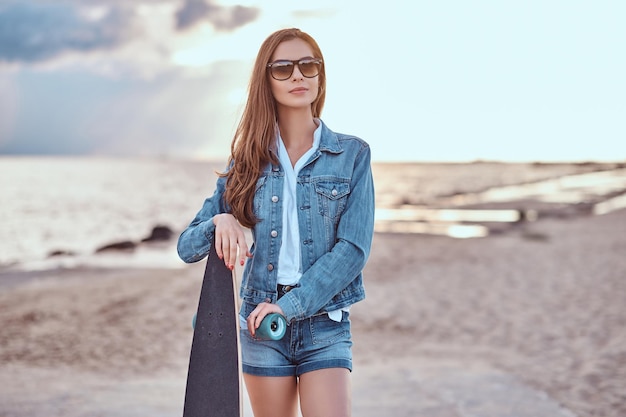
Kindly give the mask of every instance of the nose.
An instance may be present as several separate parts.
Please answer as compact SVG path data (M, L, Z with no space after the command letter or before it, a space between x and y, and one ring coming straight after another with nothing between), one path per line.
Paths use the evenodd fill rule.
M292 75L292 79L303 79L304 77L301 72L298 64L295 64L294 67Z

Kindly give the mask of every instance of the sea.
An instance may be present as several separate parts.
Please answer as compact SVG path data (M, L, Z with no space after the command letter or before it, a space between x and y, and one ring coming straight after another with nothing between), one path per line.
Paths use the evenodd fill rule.
M226 161L161 158L82 156L44 157L22 156L0 156L0 270L36 270L56 268L97 267L142 267L179 268L183 266L175 251L176 237L188 224L214 189L218 171L224 170ZM372 168L376 192L377 230L410 233L443 234L453 237L484 237L489 233L479 224L488 221L519 221L519 213L506 207L495 210L466 210L471 205L541 197L549 201L575 205L592 199L595 203L615 200L618 208L626 190L626 163L511 163L476 161L469 163L432 163L418 162L396 163L374 162ZM172 229L174 236L170 241L140 244L157 225ZM125 241L137 242L136 248L129 250L97 252L104 245Z

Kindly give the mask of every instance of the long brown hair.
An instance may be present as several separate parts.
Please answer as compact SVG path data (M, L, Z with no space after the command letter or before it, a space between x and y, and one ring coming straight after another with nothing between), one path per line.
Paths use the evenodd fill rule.
M312 49L315 58L324 59L317 43L310 35L295 28L278 30L270 35L262 44L257 56L248 88L248 97L243 113L232 142L229 162L230 170L219 175L228 177L224 197L234 216L242 226L252 228L258 221L254 213L253 201L258 177L269 163L279 164L276 155L271 152L277 137L277 107L271 91L267 66L280 43L297 38L301 39L308 43ZM324 105L326 80L323 63L319 75L319 91L316 99L311 105L313 117L320 117Z

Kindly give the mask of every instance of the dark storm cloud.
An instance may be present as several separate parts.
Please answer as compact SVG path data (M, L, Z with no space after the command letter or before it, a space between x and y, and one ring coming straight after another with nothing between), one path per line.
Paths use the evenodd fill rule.
M232 31L253 21L258 17L260 10L256 8L240 6L227 7L214 4L212 0L207 1L203 0L185 0L183 5L176 15L176 25L177 29L182 30L186 29L202 21L208 21L219 31Z
M120 7L109 7L106 14L99 19L92 20L80 15L75 6L64 2L54 3L14 2L0 7L0 61L17 62L15 61L34 62L47 60L67 51L88 51L111 48L121 44L132 36L131 13Z

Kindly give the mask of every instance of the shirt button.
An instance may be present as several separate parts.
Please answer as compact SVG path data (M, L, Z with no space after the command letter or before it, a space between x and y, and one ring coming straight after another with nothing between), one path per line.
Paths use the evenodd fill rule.
M276 237L278 236L278 232L276 230L272 230L274 231L271 231L271 235L272 237Z
M331 193L332 195L333 196L337 196L338 192L336 189L333 189Z
M271 264L267 264L269 265L267 267L268 271L272 271L274 268L275 267Z
M272 196L271 200L275 203L279 201L279 200L278 196Z

